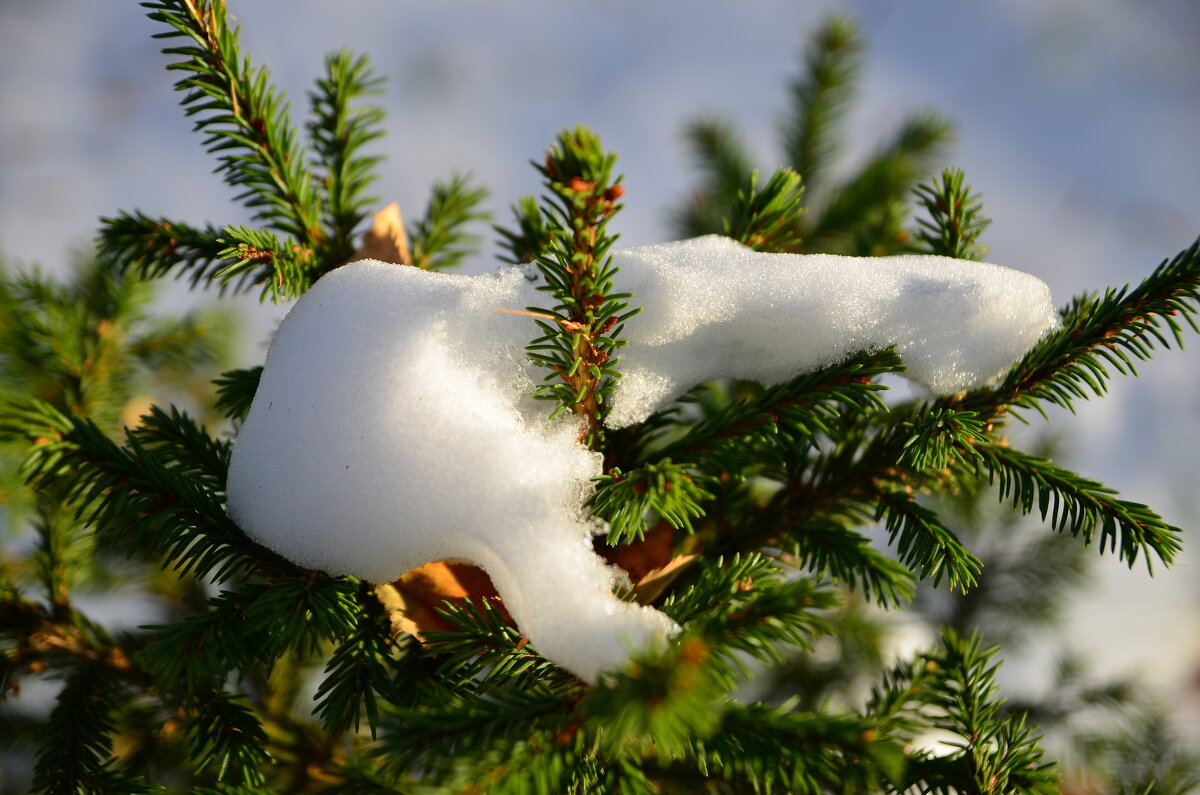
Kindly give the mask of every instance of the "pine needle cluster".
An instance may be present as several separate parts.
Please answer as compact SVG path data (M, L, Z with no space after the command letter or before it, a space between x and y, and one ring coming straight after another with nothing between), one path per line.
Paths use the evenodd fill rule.
M476 592L438 603L439 628L404 632L381 587L296 566L246 537L224 509L231 434L209 427L245 417L262 368L227 372L215 381L214 413L199 419L174 406L147 408L134 422L117 417L141 371L196 371L214 360L198 324L184 319L151 328L138 313L141 278L171 275L282 300L301 296L320 276L352 259L371 208L382 112L361 100L380 88L364 57L334 53L311 96L306 145L265 69L251 65L221 0L158 0L144 4L167 40L184 108L257 226L199 227L134 211L103 219L96 266L72 289L31 277L0 280L0 443L21 478L5 492L26 499L36 544L23 562L0 566L0 686L51 676L63 684L48 715L0 712L37 749L31 783L40 792L459 792L522 793L826 792L1051 793L1061 780L1034 724L1096 702L1007 704L996 689L996 649L970 630L1015 577L1072 585L1088 548L1169 566L1179 549L1179 531L1145 506L1124 501L1102 484L1006 444L1009 417L1103 395L1108 379L1175 342L1200 310L1200 244L1185 249L1136 286L1074 300L1062 322L995 386L942 399L885 402L885 377L904 368L894 350L869 350L770 388L744 381L703 383L641 425L606 433L602 423L619 368L622 323L637 311L637 296L616 292L610 226L623 194L615 158L586 127L564 130L536 164L546 195L516 202L512 229L498 229L509 262L534 263L549 300L531 308L529 359L547 370L537 395L583 418L580 442L605 456L588 508L610 528L599 549L628 571L627 597L658 607L683 627L678 641L588 685L538 655L495 599ZM951 129L939 116L913 116L852 176L834 185L828 179L865 47L852 21L836 17L818 31L790 91L790 112L781 132L788 165L762 184L730 125L709 119L689 128L705 180L677 217L685 233L723 232L758 250L879 254L915 251L967 258L982 256L983 207L958 170L924 182ZM457 175L435 189L422 220L401 231L411 244L402 266L444 270L470 254L483 191ZM988 547L940 495L995 496L1017 514L1038 516L1053 532L1055 556L1036 545L1009 558ZM162 608L157 625L111 632L77 605L77 590L133 569ZM937 644L885 668L871 610L898 610L914 599L946 626ZM1171 781L1187 784L1190 759L1172 756ZM843 651L837 666L819 667L829 643ZM924 742L934 730L954 739L939 747ZM1125 754L1119 737L1092 743ZM914 224L909 217L914 197L926 213Z

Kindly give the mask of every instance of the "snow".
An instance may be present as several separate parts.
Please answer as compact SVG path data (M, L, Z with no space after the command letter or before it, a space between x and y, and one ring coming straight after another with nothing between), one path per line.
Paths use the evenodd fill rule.
M619 601L610 591L619 575L591 551L591 535L604 529L580 508L602 466L600 456L578 446L579 427L570 416L547 422L550 405L527 397L543 373L524 360L523 347L539 333L530 317L494 311L547 304L549 297L516 267L485 276L444 275L369 260L341 267L324 277L288 312L271 345L258 391L235 444L227 488L229 513L247 534L300 565L385 583L430 560L467 560L486 569L518 625L541 654L589 682L645 644L665 641L677 628L659 611ZM777 382L864 349L895 345L909 367L909 377L940 394L971 388L999 375L1057 321L1046 286L1032 276L997 266L921 255L887 259L759 254L725 238L709 237L617 252L617 289L631 292L643 312L626 322L618 386L608 422L615 427L641 421L695 383L721 376Z

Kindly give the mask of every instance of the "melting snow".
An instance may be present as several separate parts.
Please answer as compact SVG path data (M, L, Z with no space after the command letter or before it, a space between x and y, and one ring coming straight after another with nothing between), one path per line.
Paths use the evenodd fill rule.
M603 530L580 509L602 464L599 456L577 446L578 426L571 417L546 422L551 405L527 397L544 372L524 361L523 347L540 332L528 317L493 311L549 304L551 299L515 268L484 276L449 275L364 260L330 272L296 303L276 333L252 407L238 435L229 472L228 501L232 517L252 537L300 565L385 583L431 560L458 559L486 569L520 628L543 655L591 683L605 666L622 664L632 648L667 637L676 627L657 610L623 603L610 593L615 575L591 549L591 534ZM626 323L619 370L625 374L614 395L608 424L616 427L641 421L696 383L721 376L776 383L868 348L896 346L914 380L940 395L976 387L1001 374L1058 321L1044 282L1004 267L937 257L862 258L760 254L718 236L616 252L617 290L630 292L643 311Z

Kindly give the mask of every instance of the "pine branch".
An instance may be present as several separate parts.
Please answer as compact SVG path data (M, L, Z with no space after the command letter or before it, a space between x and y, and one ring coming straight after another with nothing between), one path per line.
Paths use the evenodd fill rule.
M1166 260L1135 288L1108 289L1103 296L1085 295L1075 299L1062 313L1063 327L1047 335L1011 370L998 387L968 395L963 405L984 414L990 409L1002 412L1009 406L1036 410L1044 414L1040 400L1072 410L1074 400L1105 395L1110 368L1121 374L1137 375L1132 361L1149 359L1157 346L1169 348L1172 339L1181 348L1183 327L1180 319L1197 332L1196 317L1200 302L1200 239L1170 260Z
M214 276L224 287L236 281L239 290L250 284L261 284L261 298L270 297L298 298L320 274L313 272L316 264L315 250L300 246L291 238L280 239L270 231L253 229L243 226L227 226L222 231L222 239L227 245L220 253L224 265Z
M260 786L265 783L264 768L272 762L271 757L264 748L267 738L259 722L248 708L236 702L233 697L223 693L215 693L196 704L196 711L187 724L190 749L199 769L215 766L218 781L229 781L234 784L241 782L251 786Z
M695 765L710 776L745 786L754 793L795 793L799 795L821 795L828 792L882 792L902 782L906 764L905 754L897 744L881 736L872 720L851 715L832 715L791 711L786 705L778 708L759 704L730 704L725 710L720 730L713 735L694 742Z
M789 169L778 169L761 191L757 190L758 171L752 171L747 186L738 189L737 199L724 223L724 234L757 251L777 252L792 251L798 248L801 241L797 229L799 215L805 210L802 201L804 189L799 175Z
M996 699L995 672L999 665L991 663L997 648L981 649L978 636L961 639L951 631L944 631L942 637L944 652L929 656L928 662L938 669L938 676L932 680L931 703L942 710L942 717L933 721L934 726L954 733L962 744L960 752L915 761L910 771L909 783L922 782L929 793L975 792L984 795L1007 793L1046 795L1058 792L1059 775L1053 766L1045 762L1038 740L1020 717L1001 718L998 713L1002 701Z
M934 512L918 504L903 492L894 492L880 497L877 503L876 520L883 519L889 536L889 542L894 545L901 561L906 565L919 570L922 578L931 578L935 588L944 576L950 588L964 593L976 585L982 566L980 560L964 546L954 533L945 527Z
M164 691L192 699L202 699L206 693L220 690L231 669L243 673L273 664L284 652L293 651L301 655L313 654L324 642L341 642L353 634L357 626L357 607L353 596L359 584L351 579L317 575L277 579L270 583L249 583L196 603L204 609L173 624L151 628L156 632L143 654L147 665L158 678Z
M342 261L350 257L354 250L353 234L367 214L367 209L378 200L364 193L377 177L375 170L383 157L361 154L365 145L382 137L383 112L378 106L353 104L361 97L379 94L383 80L372 73L365 56L356 56L344 50L327 55L325 59L325 74L309 97L312 119L307 125L315 156L313 169L320 177L324 201L323 215L325 227L331 231L330 258Z
M204 482L212 491L223 491L232 449L232 440L213 438L203 425L199 425L186 414L173 406L165 410L153 404L139 426L128 431L130 438L135 439L142 447L171 462L175 473L185 473Z
M705 560L689 588L676 589L661 603L661 609L691 632L704 647L705 655L711 657L707 664L724 689L732 689L737 675L746 673L745 656L767 663L779 663L785 648L809 648L812 638L829 630L816 611L832 608L838 601L834 593L803 578L787 579L777 563L763 555L751 553L726 560L722 558Z
M1099 530L1099 551L1115 553L1132 568L1140 554L1144 554L1148 568L1152 571L1151 553L1170 566L1181 547L1180 529L1167 524L1146 506L1114 498L1115 492L1099 483L1053 465L1047 460L995 444L979 444L974 447L982 459L976 467L985 470L992 481L998 483L1000 499L1012 501L1014 507L1027 515L1035 510L1057 530L1069 532L1091 547Z
M100 256L120 271L136 273L145 278L158 278L174 271L178 278L186 277L193 287L210 284L225 267L222 254L228 246L219 229L211 226L197 227L160 217L151 217L139 211L121 213L114 217L101 217L97 246ZM219 283L223 291L227 283Z
M485 188L472 186L470 176L454 174L449 182L436 184L424 217L409 231L413 265L425 270L442 270L457 266L474 251L478 238L463 231L463 227L473 221L485 221L490 219L490 214L479 210L479 206L489 195Z
M780 544L795 565L817 576L829 577L835 582L853 590L858 590L884 608L897 607L911 599L915 591L914 577L910 569L874 548L864 535L846 527L844 523L830 519L804 523L802 533L798 528L787 533Z
M180 58L167 68L189 73L175 87L185 95L181 102L189 116L199 116L194 129L205 134L204 146L219 159L218 170L229 185L242 190L236 199L255 211L255 218L309 248L322 244L324 236L319 223L320 210L313 179L306 166L307 160L289 120L289 107L270 82L266 69L253 67L240 53L238 28L230 28L224 0L155 0L143 4L150 18L169 27L171 31L156 34L156 38L187 40L183 45L164 48L164 53Z
M985 425L973 412L957 411L936 406L901 425L909 433L897 462L916 470L938 470L946 468L955 457L978 458L974 445L990 441L985 432Z
M667 457L695 460L699 456L712 461L718 454L737 455L740 450L755 455L754 445L793 450L810 446L818 434L838 436L835 422L844 414L868 414L883 409L883 404L877 393L885 389L871 380L885 373L902 371L903 365L895 351L888 350L860 353L842 362L800 375L789 381L764 389L752 398L709 413L687 429L683 435L665 444L657 444L655 439L672 429L672 409L651 420L646 430L646 460L657 461ZM726 464L726 470L739 468Z
M436 785L451 775L456 764L469 765L472 758L503 748L507 738L521 738L521 742L553 749L564 722L564 694L541 683L523 682L520 687L482 686L469 682L447 687L428 682L421 685L420 701L410 706L386 705L380 741L371 752L383 769L393 775L409 771L420 771L423 781Z
M978 236L991 224L991 220L982 215L984 207L978 194L971 194L971 187L965 184L965 175L961 169L946 168L939 178L935 177L928 183L917 186L913 191L930 216L930 220L918 219L920 229L917 234L928 253L962 259L982 260L988 249L977 242Z
M451 627L450 631L425 633L430 652L437 660L436 678L455 686L469 682L517 681L545 683L557 691L571 686L576 680L539 655L518 630L505 620L491 600L483 599L477 604L468 600L462 604L446 603L437 611Z
M262 376L263 366L257 366L252 368L226 371L213 382L217 388L216 409L230 420L243 420L248 413Z
M826 19L809 40L805 49L805 66L802 74L791 82L789 115L781 130L788 165L801 175L810 189L819 189L838 152L842 123L860 73L864 43L855 22L846 16L834 15Z
M607 521L610 527L606 542L613 546L644 538L649 527L661 517L676 529L686 529L689 533L693 531L691 519L705 515L700 503L714 498L702 485L708 479L692 472L691 465L673 463L667 458L653 463L648 463L630 472L623 472L615 466L608 474L594 478L597 488L587 503L593 516Z
M510 207L517 229L512 230L496 225L492 227L501 237L501 245L508 256L500 256L501 260L510 264L532 263L547 252L552 243L553 233L541 211L535 198L528 196L520 198L517 205Z
M839 187L814 221L812 229L806 237L808 250L836 253L881 254L896 253L903 249L906 235L900 226L908 198L913 188L952 136L952 125L941 117L926 114L909 118L892 141L879 150L855 175ZM856 243L859 237L871 242L866 249Z
M249 540L225 513L222 491L180 469L177 463L145 447L133 435L127 438L127 447L120 447L104 435L92 421L65 415L45 404L32 401L23 406L8 406L0 420L0 434L22 437L34 442L33 452L26 464L29 480L40 487L60 487L88 523L95 524L104 541L142 556L161 556L163 566L173 566L181 575L190 572L199 577L210 577L219 582L236 575L258 571L294 575L300 570L274 553Z
M640 758L672 759L686 755L692 744L714 734L728 703L726 695L732 683L731 678L716 666L711 645L702 637L689 633L676 639L670 649L647 651L622 670L610 672L587 693L580 706L587 719L583 729L597 740L605 756L611 759L630 755Z
M358 610L354 630L334 652L325 669L326 677L314 697L318 702L315 713L321 717L326 732L337 736L351 730L359 731L361 715L365 711L372 739L376 737L376 727L380 723L378 697L391 702L393 686L386 662L396 649L387 617L368 586L364 583L358 590Z
M695 162L701 170L702 181L683 210L675 217L673 225L684 238L721 232L723 227L722 219L729 215L734 199L747 183L753 171L745 146L737 139L736 132L730 123L717 117L694 120L685 130L685 136Z
M557 401L560 405L553 414L568 408L588 422L581 441L594 450L603 446L603 417L617 377L615 352L623 343L619 338L622 322L636 312L627 312L629 295L613 292L613 278L617 271L609 254L616 237L607 232L607 221L621 208L617 202L624 192L611 173L616 158L604 151L598 138L583 126L563 132L547 153L545 164L539 168L549 192L543 214L553 235L550 253L537 259L537 265L546 283L539 288L550 293L557 302L551 309L529 308L554 317L554 325L537 321L544 334L527 347L529 359L551 370L543 379L548 382L532 393L537 398Z
M102 665L78 665L70 675L49 718L45 738L39 752L33 780L34 789L47 795L74 795L78 793L141 793L162 792L161 788L147 786L135 778L115 771L110 734L115 728L112 718L122 694L119 686Z

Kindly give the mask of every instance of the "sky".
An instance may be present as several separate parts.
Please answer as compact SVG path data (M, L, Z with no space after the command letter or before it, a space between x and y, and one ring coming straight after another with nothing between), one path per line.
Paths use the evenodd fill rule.
M863 84L844 143L850 165L870 152L913 109L934 109L956 119L959 135L946 163L963 167L995 221L986 234L990 261L1031 272L1048 282L1059 305L1075 294L1136 281L1200 234L1200 162L1194 141L1200 122L1200 8L1191 0L1014 0L968 3L945 0L827 2L672 0L581 4L546 0L410 2L406 0L231 0L230 8L244 26L242 43L257 63L265 63L300 111L325 52L342 47L367 53L388 83L379 101L388 111L388 135L377 148L387 159L375 192L415 216L433 181L467 170L493 191L489 208L501 219L516 198L539 190L530 163L562 127L586 122L619 157L627 206L614 225L628 245L671 239L668 217L696 178L682 140L683 125L700 114L721 113L735 122L765 170L780 164L776 141L788 79L795 74L805 35L830 8L850 11L861 20L869 46ZM7 261L58 269L92 238L98 217L136 208L193 222L245 222L179 110L151 23L130 0L0 0L0 251ZM1050 428L1065 439L1064 463L1117 488L1126 499L1149 503L1175 525L1200 525L1200 494L1193 486L1200 461L1200 340L1187 353L1164 352L1139 369L1142 379L1118 379L1109 398L1082 404L1077 417L1056 414ZM1098 567L1101 584L1072 610L1072 643L1094 649L1104 671L1143 670L1200 726L1200 590L1190 549L1175 567L1152 580L1107 556ZM257 362L279 308L260 309L248 298L237 305L256 317L241 366ZM474 268L490 269L491 243ZM1194 547L1200 532L1186 530Z

